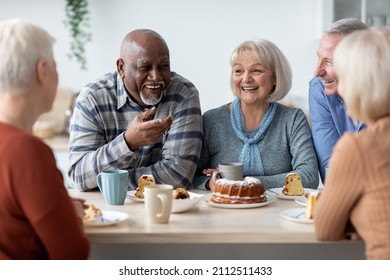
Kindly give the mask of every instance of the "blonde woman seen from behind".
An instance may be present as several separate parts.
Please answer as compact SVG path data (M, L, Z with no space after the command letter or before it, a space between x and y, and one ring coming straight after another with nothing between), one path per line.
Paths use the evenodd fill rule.
M339 240L352 233L362 238L365 242L367 259L390 259L390 140L390 65L386 62L390 62L390 28L379 28L370 30L358 31L345 37L336 49L334 56L334 68L338 78L338 91L346 104L348 114L355 120L363 121L368 124L368 129L357 133L346 133L337 144L331 157L328 175L321 198L314 213L316 233L319 240Z

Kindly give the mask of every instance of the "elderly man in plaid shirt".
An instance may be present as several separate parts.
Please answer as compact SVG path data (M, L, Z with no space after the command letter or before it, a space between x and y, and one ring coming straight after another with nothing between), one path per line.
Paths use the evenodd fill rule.
M155 30L139 29L126 34L121 44L120 57L117 61L117 71L105 75L96 81L85 86L81 91L77 99L70 126L70 163L69 174L71 185L81 191L86 191L97 187L96 178L97 174L105 170L122 169L129 171L129 188L135 190L139 178L145 174L153 175L157 183L171 184L175 187L187 187L192 181L201 149L203 132L201 111L198 91L192 83L170 69L169 49L164 39Z

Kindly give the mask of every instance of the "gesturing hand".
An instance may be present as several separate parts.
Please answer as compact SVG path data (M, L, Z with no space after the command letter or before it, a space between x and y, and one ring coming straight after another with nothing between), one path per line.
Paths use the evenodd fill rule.
M130 149L134 151L143 146L149 145L154 143L163 136L163 135L170 126L172 124L173 118L172 116L169 116L164 119L152 119L156 112L156 108L154 106L153 108L140 114L134 118L132 122L129 124L124 136L127 144Z

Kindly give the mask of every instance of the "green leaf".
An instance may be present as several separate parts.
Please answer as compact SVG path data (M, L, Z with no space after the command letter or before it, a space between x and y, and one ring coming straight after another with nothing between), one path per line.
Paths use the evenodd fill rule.
M85 55L86 55L85 48L86 43L92 41L92 35L89 29L89 17L88 0L66 0L65 11L65 20L63 21L64 25L68 30L71 38L70 43L70 51L67 55L71 60L75 60L79 65L81 70L87 70L87 61Z

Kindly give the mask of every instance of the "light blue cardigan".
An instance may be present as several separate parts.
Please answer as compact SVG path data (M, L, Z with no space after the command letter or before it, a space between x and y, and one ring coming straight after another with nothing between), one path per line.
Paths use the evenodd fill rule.
M269 127L265 132L258 144L264 168L265 176L259 176L256 174L250 174L250 176L260 179L264 184L266 189L283 187L285 182L285 178L288 173L295 172L300 174L304 188L317 188L319 183L319 175L316 155L313 146L310 128L306 117L301 109L287 107L278 103L274 118ZM205 168L216 168L220 162L237 162L244 143L236 136L231 125L229 108L227 103L221 107L210 110L203 114L204 136L202 151L198 167L197 173L190 188L204 189L209 177L203 175L202 170ZM255 131L246 131L250 136L254 135Z

